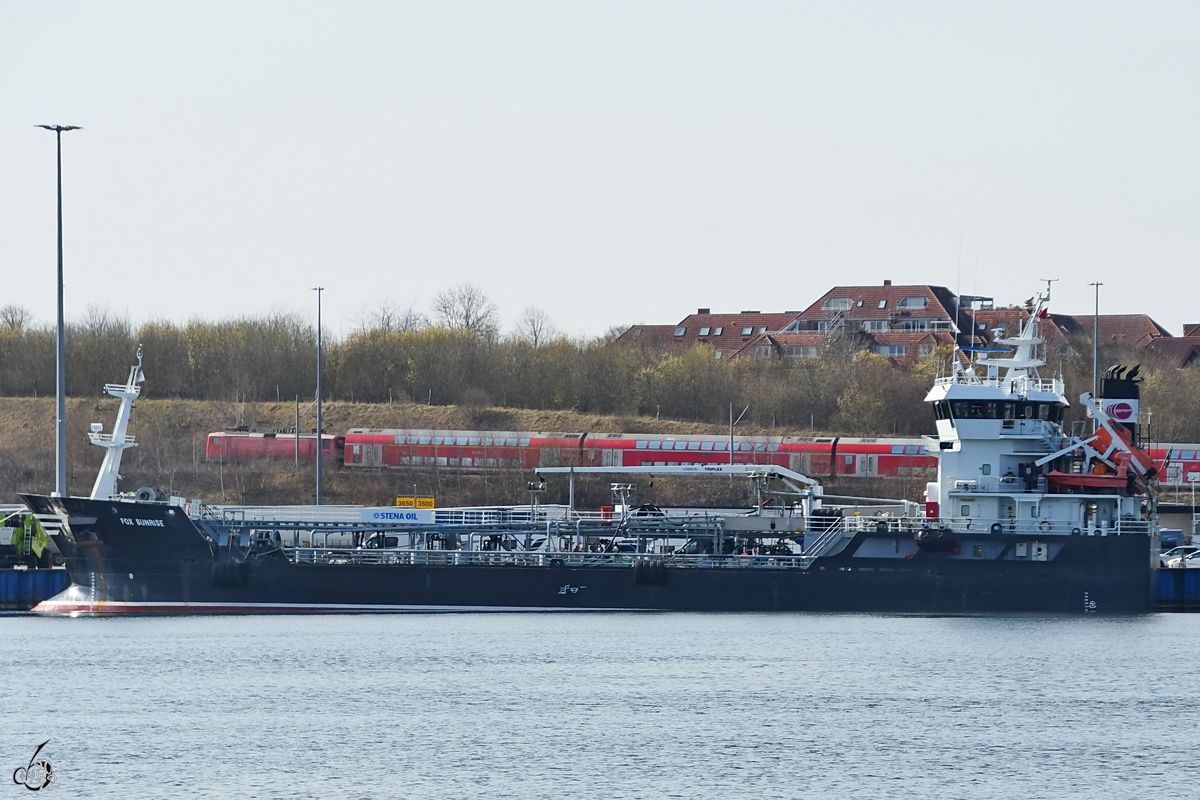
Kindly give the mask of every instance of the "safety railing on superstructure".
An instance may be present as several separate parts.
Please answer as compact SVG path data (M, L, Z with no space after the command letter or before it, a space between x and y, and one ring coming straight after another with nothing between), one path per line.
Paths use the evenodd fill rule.
M1154 527L1154 522L1137 519L1109 519L1094 521L1055 519L1009 518L995 519L971 517L930 520L924 526L932 528L947 528L958 534L1082 535L1099 536L1148 535Z
M935 385L941 386L958 385L966 385L997 388L1007 388L1011 386L1019 392L1028 391L1048 392L1062 395L1065 387L1062 380L1055 378L1037 378L1025 376L1012 379L983 375L975 375L963 373L958 375L935 378ZM1003 366L998 361L995 366Z

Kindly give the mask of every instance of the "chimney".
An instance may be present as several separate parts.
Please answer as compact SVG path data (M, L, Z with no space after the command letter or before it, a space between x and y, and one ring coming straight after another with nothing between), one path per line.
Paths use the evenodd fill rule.
M711 309L706 307L702 307L697 309L697 314L702 315L707 315L711 313Z
M889 279L883 281L883 286L888 287L892 285L892 281Z

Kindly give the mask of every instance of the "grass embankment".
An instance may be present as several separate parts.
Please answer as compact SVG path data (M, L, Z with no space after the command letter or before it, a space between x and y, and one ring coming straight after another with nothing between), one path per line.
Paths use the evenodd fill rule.
M295 466L292 461L224 463L205 459L205 434L239 424L266 431L294 425L295 404L175 400L142 400L137 403L131 430L140 445L124 454L122 490L148 486L211 502L280 504L312 502L314 494L314 463ZM611 433L726 434L728 427L644 417L598 416L559 411L431 406L410 403L374 404L331 402L324 405L326 430L343 432L352 427ZM330 464L325 471L324 500L328 503L390 504L398 494L433 494L440 505L528 503L527 473L500 470L470 476L444 470L357 470ZM0 502L17 502L17 491L49 492L54 486L54 402L52 398L0 398ZM68 487L71 494L87 495L104 454L86 439L89 423L100 422L110 431L118 407L115 399L68 399ZM667 504L740 503L746 499L743 481L687 481L639 480L639 500ZM580 480L577 494L580 507L592 507L609 502L609 475ZM914 494L915 486L866 486L856 479L853 493ZM566 481L552 481L542 502L566 502ZM810 435L808 431L764 430L739 426L739 435ZM314 422L310 411L301 424L311 428Z

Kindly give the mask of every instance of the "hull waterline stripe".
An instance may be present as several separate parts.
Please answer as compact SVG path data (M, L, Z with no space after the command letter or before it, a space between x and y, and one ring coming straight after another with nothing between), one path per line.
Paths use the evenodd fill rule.
M495 612L500 613L523 612L608 612L649 611L655 609L600 607L568 607L440 605L336 604L304 603L137 602L100 601L96 602L63 601L47 600L37 605L32 611L41 614L135 614L158 613L182 614L193 613L308 613L316 612L335 613L428 613L433 612L460 613Z

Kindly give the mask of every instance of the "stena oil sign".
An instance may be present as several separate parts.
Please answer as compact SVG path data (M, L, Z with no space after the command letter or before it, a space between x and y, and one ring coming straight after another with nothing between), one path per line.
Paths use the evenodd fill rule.
M1136 423L1138 419L1138 399L1111 399L1104 402L1103 409L1105 413L1111 418L1117 421L1125 423Z
M365 508L360 510L361 521L367 523L395 525L429 525L434 523L434 510L388 507L383 508Z

